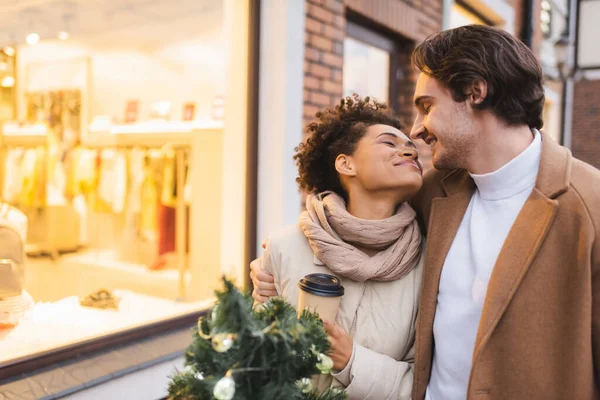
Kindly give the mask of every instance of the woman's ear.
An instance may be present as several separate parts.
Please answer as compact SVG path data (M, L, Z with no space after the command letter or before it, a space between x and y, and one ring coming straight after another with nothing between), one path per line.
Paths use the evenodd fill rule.
M352 157L344 154L341 154L336 157L335 164L336 171L341 175L350 177L356 175L356 170L353 161Z
M472 105L477 105L482 104L485 100L488 94L488 89L486 80L475 80L472 85L471 90L470 100Z

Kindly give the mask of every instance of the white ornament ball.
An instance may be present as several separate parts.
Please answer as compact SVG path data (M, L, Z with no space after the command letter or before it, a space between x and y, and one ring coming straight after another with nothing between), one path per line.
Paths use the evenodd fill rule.
M303 392L301 393L310 393L312 390L312 383L311 379L307 378L303 378L300 380L296 381L296 384L298 388Z
M318 357L318 358L317 368L320 370L321 374L329 374L333 368L334 363L332 359L328 356L321 353L320 353Z
M186 374L192 374L196 371L195 370L191 365L187 365L187 367L186 365L183 372Z
M219 333L214 335L212 339L212 346L215 351L222 353L226 352L233 346L234 340L234 336L229 333Z
M235 382L233 378L226 376L219 380L215 386L213 392L214 397L218 400L230 400L234 398L235 392Z

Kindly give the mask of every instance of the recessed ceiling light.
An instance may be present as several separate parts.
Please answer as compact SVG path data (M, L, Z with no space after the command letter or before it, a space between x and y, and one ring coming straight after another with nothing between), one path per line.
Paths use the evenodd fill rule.
M58 33L58 38L61 40L67 40L69 37L69 33L65 31L62 31Z
M12 56L15 54L15 50L14 48L10 46L5 46L3 50L5 54L11 57Z
M13 76L7 76L2 79L1 84L2 87L13 87L15 83L15 80Z
M37 44L38 43L40 38L39 34L35 33L29 33L26 38L26 42L31 45Z

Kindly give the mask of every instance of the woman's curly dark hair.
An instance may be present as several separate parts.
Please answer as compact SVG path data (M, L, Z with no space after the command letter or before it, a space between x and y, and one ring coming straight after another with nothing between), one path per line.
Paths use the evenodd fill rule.
M308 139L295 148L296 153L294 159L297 165L299 174L296 180L302 190L312 193L319 193L325 191L333 191L347 199L347 195L335 166L335 161L338 155L343 154L350 155L354 153L357 143L364 135L368 127L373 125L382 124L401 129L400 121L391 114L386 105L378 102L368 97L362 99L356 94L351 97L346 97L334 108L321 111L316 114L317 120L307 126Z

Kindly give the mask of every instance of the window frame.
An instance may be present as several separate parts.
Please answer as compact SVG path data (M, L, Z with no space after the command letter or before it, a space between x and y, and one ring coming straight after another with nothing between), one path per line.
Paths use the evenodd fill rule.
M185 314L155 322L109 334L99 337L51 349L43 352L29 354L17 359L11 360L0 364L0 380L10 379L27 372L35 371L61 362L101 351L106 351L118 346L134 342L139 339L157 335L186 327L192 327L196 325L198 319L206 314L210 308L203 308ZM256 255L256 246L257 194L256 190L258 157L258 76L260 51L259 47L260 17L260 0L250 0L248 17L249 21L247 34L248 40L248 52L247 91L248 95L247 108L247 156L246 177L247 181L246 202L247 218L244 222L245 246L245 262L244 266L245 276L240 282L245 290L250 289L249 274L249 263Z
M346 37L354 39L387 52L390 58L389 63L388 88L387 99L377 99L380 101L384 101L392 110L397 112L399 107L398 102L399 90L398 83L401 78L400 64L398 59L399 55L399 48L394 40L375 31L361 24L348 20L346 21Z

